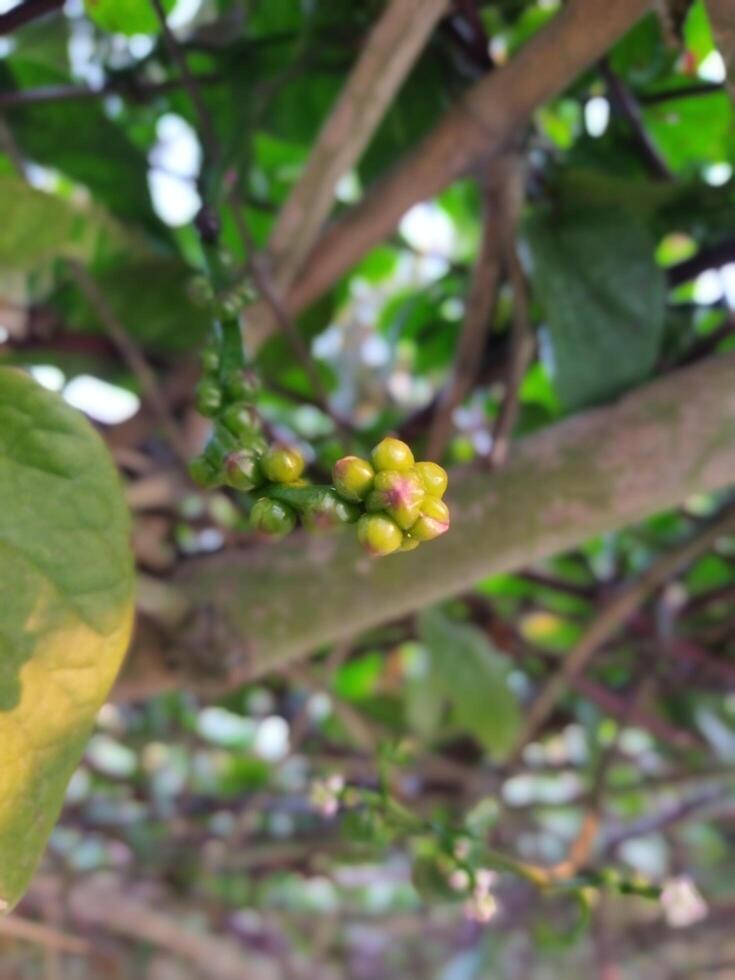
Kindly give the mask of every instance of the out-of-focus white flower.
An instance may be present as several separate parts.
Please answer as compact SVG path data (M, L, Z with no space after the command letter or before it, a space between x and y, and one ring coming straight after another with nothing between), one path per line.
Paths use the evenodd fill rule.
M464 912L465 916L468 920L484 924L489 922L494 916L497 910L497 903L495 898L491 893L477 895L475 892L466 902L464 906Z
M461 892L465 892L468 890L470 883L470 877L467 871L460 868L456 868L451 873L449 877L449 884L454 891Z
M495 883L497 879L497 873L491 869L481 868L476 871L475 878L475 891L483 894L487 894Z
M340 796L345 786L344 778L340 775L334 774L324 779L317 779L312 784L309 796L309 800L313 808L326 818L334 817L339 810Z
M690 877L686 876L681 876L667 880L662 890L661 901L667 923L673 928L684 928L706 917L708 910L708 905Z
M489 922L494 916L497 910L497 902L490 889L497 880L497 874L489 869L480 868L475 872L473 889L464 906L464 914L468 920L484 924Z

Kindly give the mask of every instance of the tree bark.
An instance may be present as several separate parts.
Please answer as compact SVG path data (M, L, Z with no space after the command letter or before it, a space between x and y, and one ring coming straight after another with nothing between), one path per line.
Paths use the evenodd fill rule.
M693 493L715 491L735 482L735 354L730 353L675 372L631 393L612 405L580 414L517 443L503 469L490 475L469 471L451 480L452 527L446 536L413 552L373 562L360 552L351 532L299 540L192 562L175 583L201 615L195 629L190 622L161 649L142 636L116 692L119 698L139 697L163 689L184 686L224 689L303 657L328 644L468 589L489 575L515 570L680 503Z

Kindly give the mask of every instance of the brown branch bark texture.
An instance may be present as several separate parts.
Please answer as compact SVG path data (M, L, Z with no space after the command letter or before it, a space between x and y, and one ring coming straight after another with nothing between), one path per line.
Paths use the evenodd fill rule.
M184 658L179 670L167 668L145 642L134 652L117 694L122 697L196 682L197 673L221 689L284 665L326 645L469 588L488 575L515 570L677 504L696 492L715 491L735 482L735 354L728 354L673 373L641 388L608 407L584 413L518 442L504 467L494 474L468 473L453 480L451 497L454 519L452 530L425 554L407 554L374 563L360 553L350 535L305 538L300 548L291 543L191 563L176 583L205 621L217 621L218 635L200 633L194 660L183 651L182 637L173 634L163 655ZM195 632L187 626L189 645Z

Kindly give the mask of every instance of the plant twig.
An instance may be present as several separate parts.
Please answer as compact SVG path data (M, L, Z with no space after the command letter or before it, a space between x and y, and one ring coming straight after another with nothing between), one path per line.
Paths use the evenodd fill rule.
M140 102L159 94L177 90L182 86L182 79L171 79L160 82L143 82L131 77L123 79L112 79L97 88L81 85L54 85L4 92L0 92L0 109L14 108L65 101L79 101L100 99L112 94ZM210 74L195 75L198 84L211 84L219 81L218 75Z
M447 0L391 0L365 41L359 58L328 117L312 149L304 171L278 216L269 244L274 280L280 292L290 286L330 212L337 183L355 165L424 46L433 28L447 8Z
M613 105L627 121L633 138L643 160L651 175L658 179L671 180L672 174L647 131L636 99L625 83L612 68L607 58L603 58L600 63L600 72L606 84L609 98Z
M731 0L706 0L705 4L710 20L715 42L724 62L726 71L726 83L731 99L735 102L735 12Z
M508 764L517 760L525 747L550 715L572 679L580 675L589 660L602 644L611 639L620 627L649 597L655 590L706 551L723 535L735 529L735 508L729 506L720 517L682 545L664 554L640 577L626 586L606 604L575 645L565 657L561 668L554 674L529 708L523 731Z
M219 145L209 113L202 96L198 80L191 71L188 65L185 53L168 25L166 13L161 0L150 0L155 10L159 20L165 44L172 60L179 70L181 81L192 103L197 115L200 133L205 145L205 150L208 154L210 162L216 162L220 157Z
M76 261L68 261L68 267L71 275L90 305L101 325L138 381L143 397L155 414L173 449L179 458L184 462L188 459L189 451L187 444L174 419L158 384L155 374L129 332L120 321L97 284L85 268Z
M649 0L572 0L501 69L494 71L475 84L414 151L374 186L363 200L322 235L307 258L292 290L283 297L291 314L309 305L356 263L362 255L392 232L405 212L414 204L431 198L450 182L505 151L534 109L560 91L598 58L651 7ZM251 335L260 343L276 328L268 317L251 322Z
M65 0L26 0L6 13L0 15L0 36L8 34L30 22L62 8Z
M91 944L85 939L67 934L47 925L14 915L0 918L0 937L18 940L40 946L54 951L85 956L93 952Z
M276 962L252 951L246 954L236 943L224 936L195 929L174 915L165 913L129 894L113 881L92 878L73 885L66 896L64 905L69 915L74 921L96 927L101 930L122 936L134 942L148 944L168 951L195 965L214 980L241 980L245 977L254 980L280 980L282 973ZM31 886L30 898L43 898L56 893L58 901L58 880L39 875Z
M493 430L491 450L487 462L493 466L503 465L507 457L510 441L520 406L520 389L534 346L531 328L528 290L523 269L517 253L516 243L517 225L522 203L523 187L522 172L518 166L507 183L503 197L502 234L504 259L513 295L513 308L510 351L504 398Z
M500 282L502 258L502 244L500 231L502 185L506 179L504 166L500 166L487 173L482 182L484 209L481 243L472 273L466 304L466 311L450 379L438 398L427 441L426 456L430 459L441 459L453 429L453 413L472 387L478 372L482 352L495 308Z

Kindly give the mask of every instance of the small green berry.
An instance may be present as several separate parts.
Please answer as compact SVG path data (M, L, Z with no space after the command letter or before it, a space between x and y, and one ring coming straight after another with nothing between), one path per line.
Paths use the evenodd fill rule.
M357 536L360 543L371 556L376 557L385 556L399 549L403 542L403 533L396 523L388 516L381 514L364 514L357 523Z
M211 488L220 484L220 474L216 467L203 454L192 459L189 463L188 470L193 481L200 486L204 488Z
M243 492L251 491L262 482L262 478L258 458L248 450L243 449L231 453L226 457L224 465L225 480L228 486Z
M375 474L372 466L368 461L353 455L340 458L334 465L332 475L335 488L341 497L349 501L357 502L365 499L372 487Z
M420 541L427 541L432 540L447 531L450 525L450 516L448 507L443 501L435 497L426 496L421 508L421 515L411 529L411 536L416 538Z
M448 476L445 470L436 463L428 461L416 462L415 470L421 480L426 493L430 496L438 498L442 498L446 490L448 482Z
M377 471L392 470L404 472L411 469L414 465L414 458L411 449L405 442L393 437L386 437L372 450L372 463Z
M251 526L256 530L269 535L283 536L291 532L296 524L296 513L290 506L280 501L267 498L261 498L256 501L251 510L250 516Z
M272 446L265 453L262 459L263 472L267 479L275 483L292 483L300 478L304 470L305 464L301 454L297 449L281 446Z
M413 551L422 543L409 532L403 534L403 540L399 550L403 552Z
M413 472L381 471L376 474L373 490L366 501L367 511L385 510L403 530L407 530L413 525L420 515L421 506L425 498L424 488L418 475Z
M213 375L219 370L220 358L218 351L213 347L206 347L202 352L201 358L202 370L207 374Z
M220 408L222 403L222 393L220 388L216 381L208 377L204 377L198 383L195 390L195 401L198 412L205 417L212 417L216 415Z

